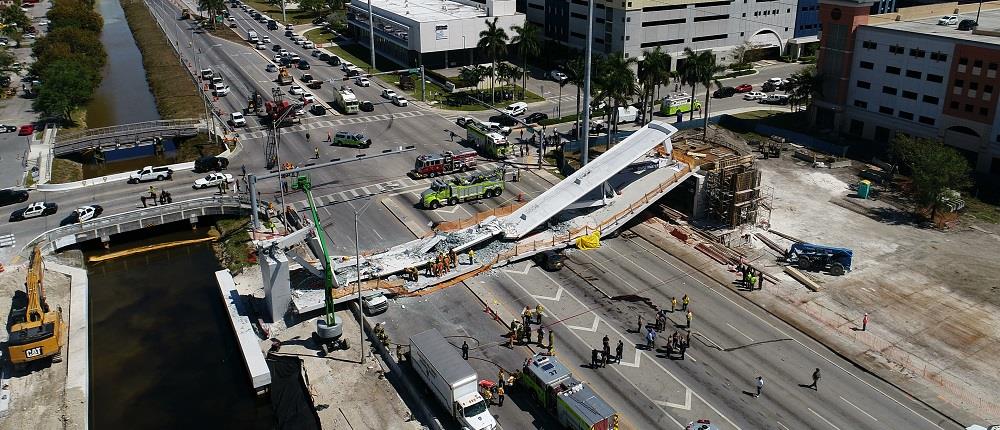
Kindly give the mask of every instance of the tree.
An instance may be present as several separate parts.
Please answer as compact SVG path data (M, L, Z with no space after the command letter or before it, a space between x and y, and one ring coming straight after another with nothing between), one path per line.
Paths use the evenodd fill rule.
M892 152L896 159L910 170L915 201L922 207L931 209L931 221L935 218L937 210L942 206L941 195L948 189L959 190L970 185L970 167L967 160L957 151L940 141L906 136L898 133L892 143Z
M222 10L225 10L225 0L198 0L198 5L199 9L204 11L207 13L210 24L209 25L214 29L216 24L215 17L220 14Z
M639 63L638 70L638 78L642 89L641 93L643 110L641 119L645 122L652 120L655 101L657 99L660 86L669 84L671 76L670 70L671 56L664 52L657 46L653 51L645 53L645 58Z
M94 87L93 81L99 80L99 76L95 77L96 72L90 69L86 65L69 58L55 61L48 66L41 77L41 84L38 95L33 104L35 110L40 111L49 116L69 119L72 112L90 101Z
M692 94L691 98L692 110L691 118L693 121L695 85L700 84L705 88L705 102L702 108L704 121L703 139L707 139L707 134L709 114L709 108L711 97L711 87L715 81L714 77L718 73L725 70L724 67L717 65L715 56L710 49L696 53L689 48L685 48L686 61L684 63L683 80L692 86Z
M506 54L506 50L509 38L506 32L503 28L498 27L498 19L496 16L493 21L486 20L486 24L487 28L479 33L480 39L476 46L483 51L490 57L492 65L494 71L497 69L497 64L500 57ZM491 75L491 103L495 103L495 84L496 76L494 72Z
M478 87L478 86L485 76L486 72L482 66L476 65L474 66L468 66L460 68L459 73L459 79L463 81L463 86L470 87Z
M540 50L540 47L538 35L539 31L537 27L526 21L523 26L514 26L510 29L516 33L510 42L517 46L517 52L521 55L523 68L521 77L522 83L521 99L525 99L526 83L526 79L528 67L527 62L529 56L537 56Z
M614 142L614 138L617 133L618 125L619 107L628 105L632 98L638 91L638 86L636 80L636 75L632 68L638 62L635 57L628 58L618 55L613 55L606 58L603 62L603 85L610 103L609 124L608 149Z
M68 55L80 54L80 59L95 69L99 69L103 67L106 61L106 52L98 34L93 32L71 27L60 27L53 30L45 36L38 39L32 47L32 55L37 59L32 68L40 73L52 61L64 58Z
M50 28L72 27L94 32L99 34L103 27L103 21L100 15L93 10L93 4L85 1L75 0L61 0L53 4L46 16L50 21Z
M692 108L690 112L690 120L693 120L694 112L693 108L696 86L700 81L698 66L696 62L697 54L687 46L684 50L685 58L678 71L679 78L682 85L689 85L691 88L691 100Z
M569 60L566 65L566 73L567 77L566 82L574 84L577 88L576 107L576 121L575 128L578 132L577 138L581 140L583 136L579 134L581 117L581 94L583 90L584 82L584 61L582 56L576 56Z
M807 106L813 97L822 97L822 76L818 75L815 66L810 66L802 70L791 75L785 88L789 96L790 104L794 110L798 110L799 106Z
M737 46L732 49L731 52L735 60L735 64L742 65L752 62L756 60L756 52L761 46L752 43L752 42L748 40L743 42L743 44Z
M327 3L326 0L299 0L299 7L311 13L317 14L321 13L323 9L327 7Z
M0 50L0 70L7 70L16 60L13 54L11 54L9 50L5 49Z
M21 8L15 5L11 5L6 7L0 8L0 21L4 26L4 34L7 34L8 28L14 31L22 31L31 25L31 20Z

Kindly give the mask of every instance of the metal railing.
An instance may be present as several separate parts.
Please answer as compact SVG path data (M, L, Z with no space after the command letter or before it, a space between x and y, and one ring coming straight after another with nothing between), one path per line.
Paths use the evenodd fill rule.
M200 125L203 119L198 118L188 118L190 119L166 120L158 120L98 128L81 130L76 132L57 135L57 145L70 143L75 140L86 140L86 138L120 135L126 135L160 129L194 128Z

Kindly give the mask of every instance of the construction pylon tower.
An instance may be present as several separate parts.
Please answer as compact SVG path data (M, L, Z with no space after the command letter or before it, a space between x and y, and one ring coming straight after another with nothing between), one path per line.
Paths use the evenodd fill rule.
M271 123L267 130L267 139L265 142L264 151L267 169L273 169L278 165L277 148L277 142L279 130L276 123L276 118L273 118L273 113L268 110L269 119ZM280 105L283 97L283 93L279 86L272 89L272 103L276 106Z

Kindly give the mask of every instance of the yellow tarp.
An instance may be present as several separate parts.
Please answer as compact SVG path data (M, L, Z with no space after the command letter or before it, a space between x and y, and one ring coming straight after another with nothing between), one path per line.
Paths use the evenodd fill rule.
M601 234L599 230L595 230L594 232L587 235L581 237L577 239L576 244L578 249L585 250L596 249L600 247L600 238Z

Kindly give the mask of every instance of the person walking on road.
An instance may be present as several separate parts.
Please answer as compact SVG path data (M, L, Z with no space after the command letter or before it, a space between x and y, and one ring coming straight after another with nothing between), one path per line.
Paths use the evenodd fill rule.
M675 297L671 297L671 313L675 312L678 302L676 297L674 296Z
M655 331L647 328L646 339L646 345L648 350L652 350L654 345L655 339Z
M691 310L688 310L688 311L686 315L686 322L687 320L686 328L689 329L690 329L692 320L693 318L693 314Z
M643 320L642 315L639 315L638 318L637 329L637 333L641 333L643 328Z
M591 367L592 369L596 369L598 367L599 363L599 355L600 351L597 349L592 349L592 356Z
M542 340L543 342L544 333L544 329L540 326L539 326L536 332L536 344L540 347L543 345Z
M757 376L755 384L756 388L756 392L754 396L755 398L759 397L762 391L764 385L764 381L762 377L763 376Z
M620 364L623 354L623 341L621 340L620 339L616 347L616 349L615 362Z
M812 376L812 383L808 386L806 387L814 389L816 391L818 391L818 381L821 377L820 370L819 368L816 368L813 373Z
M319 149L317 145L315 148L314 146L314 159L319 159L320 154L319 153Z
M504 388L501 384L497 389L498 407L502 407L504 402L505 394Z
M682 299L682 309L683 311L687 311L690 302L689 295L685 294Z
M862 326L861 331L866 331L869 320L869 314L865 311L862 321Z
M462 356L464 360L468 360L469 352L469 346L466 341L463 341L462 347L461 348L462 352Z
M554 354L554 330L550 329L548 332L548 343L547 347L548 351L548 355L551 356Z

